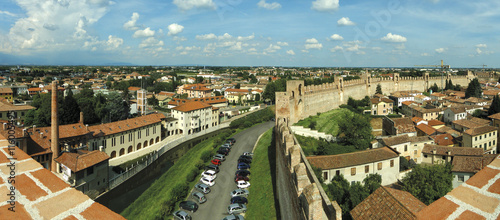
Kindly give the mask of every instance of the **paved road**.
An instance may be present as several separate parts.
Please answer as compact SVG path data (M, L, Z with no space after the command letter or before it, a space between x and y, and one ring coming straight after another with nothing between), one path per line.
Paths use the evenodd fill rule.
M215 186L211 187L211 192L205 195L207 199L205 203L200 205L198 211L191 214L194 220L201 219L210 219L217 220L222 218L227 215L227 208L230 204L230 193L237 188L234 179L234 175L237 169L237 160L243 152L251 152L259 136L272 127L273 127L275 122L269 121L250 128L235 135L236 142L233 146L229 154L226 159L220 167L220 171L217 175ZM252 182L250 174L250 183Z

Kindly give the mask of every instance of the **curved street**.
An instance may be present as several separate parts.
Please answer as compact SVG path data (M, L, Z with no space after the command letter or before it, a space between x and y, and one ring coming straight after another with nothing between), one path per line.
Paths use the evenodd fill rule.
M266 131L275 125L275 122L269 121L249 128L233 136L236 140L236 142L232 147L230 153L220 167L220 171L217 175L215 186L210 187L212 191L204 196L208 199L205 203L199 205L199 209L194 213L190 213L193 219L213 219L215 220L224 218L227 214L227 208L230 204L230 193L237 188L234 179L238 157L244 152L251 152L259 136ZM252 183L252 175L250 175L250 183ZM252 186L248 189L251 191Z

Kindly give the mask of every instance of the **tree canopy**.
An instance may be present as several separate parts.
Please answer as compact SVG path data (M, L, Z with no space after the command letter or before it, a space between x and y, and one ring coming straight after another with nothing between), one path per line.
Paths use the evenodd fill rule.
M500 97L497 95L495 95L492 101L492 103L489 109L488 110L488 115L492 115L500 112Z
M373 140L372 129L369 118L360 114L354 113L342 113L344 114L342 118L339 122L339 131L342 133L338 136L342 138L342 142L346 143L347 145L351 145L355 146L355 148L360 150L368 148L371 141Z
M428 205L434 201L442 197L452 190L452 184L453 176L451 170L453 166L449 163L444 163L446 164L430 165L426 166L418 165L414 167L412 171L405 176L402 181L403 190L407 191L424 203Z
M468 86L465 92L465 98L474 97L481 98L482 96L482 89L480 84L477 78L474 78L468 85Z
M382 91L381 85L379 84L377 84L376 91L375 95L376 94L383 94Z

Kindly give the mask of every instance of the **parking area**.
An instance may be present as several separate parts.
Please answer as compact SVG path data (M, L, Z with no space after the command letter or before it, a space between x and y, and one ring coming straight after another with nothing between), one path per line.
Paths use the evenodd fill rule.
M254 146L259 136L273 126L274 126L274 122L270 121L258 125L245 130L233 136L236 140L225 160L220 163L223 163L219 166L220 170L217 174L214 185L210 187L211 192L205 195L207 201L199 205L198 209L195 213L187 212L191 215L192 219L222 219L228 215L227 209L230 204L231 196L231 192L238 188L235 182L235 174L237 170L238 160L244 152L252 152ZM188 200L195 201L191 196L192 192L197 192L197 190L193 189ZM251 175L249 175L249 182L252 182ZM248 189L251 194L251 185ZM251 168L249 170L251 173Z

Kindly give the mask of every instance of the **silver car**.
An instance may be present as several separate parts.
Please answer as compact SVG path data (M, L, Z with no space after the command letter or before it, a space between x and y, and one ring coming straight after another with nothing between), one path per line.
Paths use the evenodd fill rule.
M244 189L237 189L231 192L231 197L240 196L248 196L249 192L248 190Z
M211 192L210 187L204 184L200 183L199 183L195 185L195 189L205 194L207 194Z
M244 217L240 215L232 214L234 215L230 215L223 218L222 220L244 220Z
M247 208L246 205L242 204L235 203L237 204L233 204L229 205L227 209L229 215L230 214L235 214L242 213L246 212Z
M173 213L173 215L174 219L183 220L191 220L191 216L187 213L184 211L180 210Z
M220 154L217 154L213 156L213 159L219 159L221 161L225 161L226 159L224 155Z
M207 200L205 196L203 196L205 195L199 192L193 192L192 195L193 199L199 203L200 204L205 203Z

